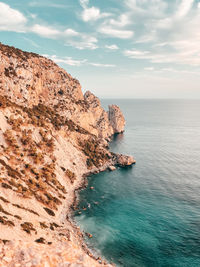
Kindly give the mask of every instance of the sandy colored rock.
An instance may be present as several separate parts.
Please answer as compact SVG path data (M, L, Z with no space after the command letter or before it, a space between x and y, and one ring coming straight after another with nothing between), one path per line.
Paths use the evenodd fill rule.
M136 163L136 161L133 156L129 156L120 154L117 154L116 157L116 165L120 166L121 167L125 167L130 166Z
M125 119L122 112L121 112L120 108L116 105L109 105L109 109L108 114L110 123L112 126L115 134L116 133L120 133L124 132L125 124Z
M116 167L112 165L113 166L109 166L108 168L111 172L112 171L116 170Z

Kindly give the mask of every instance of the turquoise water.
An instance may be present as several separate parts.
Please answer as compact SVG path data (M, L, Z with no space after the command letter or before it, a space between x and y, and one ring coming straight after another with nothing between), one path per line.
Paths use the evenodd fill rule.
M200 101L196 100L104 100L103 105L114 103L118 104L123 111L127 122L125 133L114 138L110 146L112 151L134 155L137 161L137 165L127 169L119 169L113 172L105 172L89 177L89 186L80 193L80 202L79 207L82 212L81 214L76 213L75 218L81 229L92 234L93 238L87 240L88 245L93 248L108 260L120 266L130 267L134 266L143 267L200 267L200 261ZM88 207L86 211L82 210L84 206ZM93 186L94 190L89 189Z

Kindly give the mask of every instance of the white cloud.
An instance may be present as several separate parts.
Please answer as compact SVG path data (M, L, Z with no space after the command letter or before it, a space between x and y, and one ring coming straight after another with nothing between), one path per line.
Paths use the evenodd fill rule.
M55 39L61 34L60 31L59 31L55 29L50 27L44 26L37 24L35 24L31 29L31 31L43 37Z
M133 15L132 18L135 25L135 35L134 42L141 45L141 47L147 47L147 43L149 43L148 47L149 53L143 49L138 53L131 49L124 51L124 55L134 59L136 58L158 64L167 63L196 66L200 66L200 30L199 32L200 18L199 4L194 0L179 0L168 3L169 9L166 8L162 0L127 0L126 4L132 4L132 10L135 15L135 20ZM154 6L157 2L158 7L162 5L161 12L156 11L156 7L150 7L151 13L147 8L153 4ZM146 13L147 9L150 14L150 16ZM142 20L142 26L141 23L141 18Z
M69 28L70 29L66 29L64 32L64 35L67 36L79 36L79 33L74 30Z
M63 63L67 65L74 66L80 66L82 65L86 62L88 61L86 59L82 60L78 60L72 59L72 57L59 58L55 55L51 56L50 59L51 59L57 63Z
M154 71L154 67L148 67L144 68L144 70L150 71Z
M166 51L161 52L153 51L144 51L130 50L126 50L124 51L124 55L132 59L136 59L147 60L153 63L162 63L160 64L166 63L185 64L185 65L198 66L200 65L200 56L196 56L196 55L200 55L200 51L199 50L197 51L195 47L194 50L188 49L185 48L192 44L190 42L186 43L179 43L180 51L172 51L174 52Z
M162 16L168 5L166 1L162 0L124 0L125 4L129 7L129 9L133 11L135 16L141 16L154 17L158 17Z
M93 7L88 7L89 1L90 0L80 0L80 5L82 6L83 10L81 16L83 20L84 21L86 22L91 21L95 21L112 15L113 14L107 13L101 13L100 9L96 7L92 6Z
M68 44L76 48L81 50L86 49L94 50L98 48L98 44L97 46L98 40L94 37L90 36L83 34L81 34L79 39L75 40L75 39L68 40L66 41L66 45L68 45Z
M95 7L90 7L92 8L87 8L83 10L82 17L85 22L93 20L96 20L100 18L100 11L99 9Z
M112 37L123 39L129 39L133 36L134 32L133 31L120 29L113 28L110 26L102 26L99 28L99 32L109 36Z
M144 59L149 58L149 56L150 52L148 51L131 50L130 50L125 50L124 53L124 55L130 58L137 59Z
M60 63L66 64L67 65L79 67L83 65L85 65L97 67L104 67L106 68L115 67L115 65L111 64L96 63L92 62L88 62L88 60L87 59L79 60L74 59L71 57L66 57L62 58L58 57L55 55L50 55L44 54L43 56L48 58L59 64Z
M131 23L130 19L129 18L128 14L122 14L122 16L121 14L117 20L113 19L111 19L109 20L109 24L114 26L117 27L123 27Z
M132 22L130 20L128 14L121 14L118 19L109 19L103 22L100 26L98 30L101 33L109 36L112 37L123 39L129 39L134 36L134 32L131 30L123 28Z
M65 4L61 4L51 3L47 0L47 1L42 0L44 1L32 1L29 3L28 4L29 6L34 7L41 7L50 8L48 7L53 8L57 8L59 9L68 8L68 6L65 2Z
M111 68L109 67L114 67L117 65L112 64L108 64L94 63L89 63L89 65L97 67L106 67Z
M118 50L120 48L116 45L114 44L112 45L106 45L105 48L112 50Z
M182 0L177 12L176 11L175 17L180 18L185 16L190 10L194 2L194 0Z
M83 21L87 22L90 21L95 21L101 18L107 17L111 15L110 13L101 13L99 8L93 7L89 8L85 8L83 11L81 16L82 16Z
M49 26L45 26L37 24L36 24L29 30L32 32L40 36L45 38L54 39L59 40L57 39L63 40L65 45L69 45L74 47L80 49L80 50L87 49L93 50L98 48L97 44L98 42L97 38L92 36L90 36L84 33L80 33L74 30L69 28L63 31L55 29L55 28Z
M15 9L13 9L8 5L2 2L0 2L0 30L3 31L9 31L22 32L26 31L25 27L27 20L23 14L17 10Z

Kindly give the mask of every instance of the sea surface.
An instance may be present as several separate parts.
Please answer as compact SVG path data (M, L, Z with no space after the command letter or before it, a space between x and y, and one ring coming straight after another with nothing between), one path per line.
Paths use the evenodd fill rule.
M81 214L75 213L75 220L82 230L90 233L94 236L86 241L88 245L110 262L114 262L118 266L133 267L200 267L200 100L102 100L103 107L114 103L120 106L126 118L126 130L124 134L116 136L110 145L111 151L134 155L137 162L132 168L118 169L113 172L105 172L89 177L88 187L80 192L80 202L79 207ZM88 207L84 212L83 207ZM94 186L94 190L89 189Z

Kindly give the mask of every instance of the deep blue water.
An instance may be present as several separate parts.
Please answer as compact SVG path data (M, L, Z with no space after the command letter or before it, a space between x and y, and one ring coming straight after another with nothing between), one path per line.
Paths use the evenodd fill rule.
M134 155L137 161L136 165L129 169L119 169L113 172L105 172L89 177L89 185L85 190L81 191L79 208L90 205L86 211L82 210L82 214L74 216L81 229L92 234L93 238L87 240L88 244L108 260L120 266L130 267L134 266L143 267L200 267L200 261L200 100L103 100L103 105L115 103L119 105L123 111L127 121L125 133L116 137L111 144L111 151ZM93 186L94 190L89 189Z

